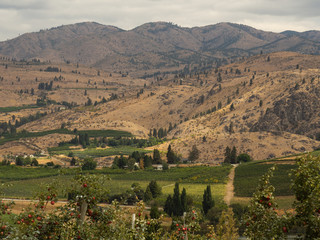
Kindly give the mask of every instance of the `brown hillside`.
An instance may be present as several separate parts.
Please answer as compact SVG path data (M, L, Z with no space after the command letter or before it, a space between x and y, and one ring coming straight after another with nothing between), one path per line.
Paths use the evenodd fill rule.
M115 129L128 131L139 137L147 137L150 129L169 128L169 125L176 126L168 135L174 151L182 154L183 158L187 158L189 152L194 144L201 150L199 162L218 163L222 161L225 148L236 146L239 152L247 152L256 159L276 157L312 150L320 146L317 140L319 116L318 112L320 64L320 56L310 56L287 52L255 56L220 68L175 75L164 74L144 80L135 78L122 73L106 72L91 68L69 64L56 65L49 63L36 64L6 61L8 68L1 66L3 70L0 75L4 76L2 91L8 91L7 98L14 102L15 96L21 96L14 105L23 105L25 98L31 103L44 96L57 102L72 101L82 105L71 109L65 109L58 103L47 106L48 115L40 119L21 126L18 130L39 131L60 128L63 123L70 129ZM61 79L53 82L53 89L49 91L37 89L39 82L47 82L61 75ZM89 97L94 101L100 102L103 96L107 99L113 94L117 94L118 98L97 105L83 106ZM3 121L8 121L14 114L18 116L40 109L28 110L1 114ZM50 66L58 66L61 72L57 73L41 71ZM30 89L32 87L36 90L34 94L17 92L21 89ZM166 152L169 142L157 147ZM53 145L58 143L60 136L52 136ZM41 148L39 141L34 143ZM188 68L197 68L197 64ZM83 95L87 89L87 96Z

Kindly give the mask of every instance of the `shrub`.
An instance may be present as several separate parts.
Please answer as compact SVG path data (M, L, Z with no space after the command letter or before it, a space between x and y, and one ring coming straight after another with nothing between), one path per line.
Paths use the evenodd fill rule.
M238 163L243 162L248 162L252 161L252 160L251 156L246 153L242 153L237 156L237 161Z
M86 158L85 157L84 162L82 166L82 170L94 170L97 166L97 162L90 158Z

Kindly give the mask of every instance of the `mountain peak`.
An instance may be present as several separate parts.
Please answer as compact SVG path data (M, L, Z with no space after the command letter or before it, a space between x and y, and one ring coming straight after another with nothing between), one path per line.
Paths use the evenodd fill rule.
M275 33L258 30L246 25L224 22L203 27L185 28L169 22L160 21L147 23L130 30L126 31L114 26L109 26L94 22L83 22L74 24L64 25L35 33L29 33L8 41L0 43L0 54L20 59L39 58L54 61L69 61L98 67L107 70L145 72L149 69L154 70L180 69L180 66L192 63L207 63L211 64L225 62L229 60L258 54L262 51L266 53L278 51L292 51L309 54L320 54L320 31L313 31L298 33L294 38L288 33L297 34L293 32Z

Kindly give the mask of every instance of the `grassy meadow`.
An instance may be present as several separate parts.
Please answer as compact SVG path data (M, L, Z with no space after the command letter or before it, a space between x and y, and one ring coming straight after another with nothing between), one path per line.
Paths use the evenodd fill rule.
M234 189L236 197L251 197L257 186L262 175L266 173L269 168L274 165L269 163L263 162L253 162L249 163L240 164L235 170ZM296 166L290 163L286 163L276 164L276 169L274 175L271 179L271 183L275 188L275 196L287 196L294 195L290 188L291 182L291 177L289 176L292 171Z
M108 191L110 195L121 194L130 189L133 183L137 183L145 190L151 180L156 180L162 188L163 195L158 199L160 203L164 203L167 195L172 194L176 182L179 182L181 192L185 187L188 195L192 196L195 205L201 205L202 197L204 190L209 183L213 193L214 199L218 205L223 204L223 197L225 193L225 187L231 166L211 167L199 166L193 167L183 168L179 167L170 169L166 171L148 170L132 172L128 170L112 169L107 168L98 170L88 171L87 174L101 174L108 177L105 183L105 187ZM5 197L12 198L23 198L32 199L38 191L45 190L46 185L54 181L56 185L61 187L61 189L67 189L75 173L75 169L63 169L64 174L59 174L61 170L49 168L30 168L11 166L0 166L0 179L2 183L2 191ZM62 199L66 199L66 193L64 190L58 195Z

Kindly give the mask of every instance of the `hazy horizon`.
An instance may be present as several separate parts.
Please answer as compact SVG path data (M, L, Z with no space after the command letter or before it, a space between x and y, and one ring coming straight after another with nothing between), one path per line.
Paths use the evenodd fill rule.
M264 31L281 32L287 30L297 31L320 30L319 22L320 18L318 11L320 4L317 0L307 0L303 1L291 0L258 0L253 2L248 0L226 0L222 2L214 0L178 0L174 1L164 0L139 0L135 1L125 0L121 1L101 0L93 0L89 2L84 0L57 0L53 2L38 0L19 0L15 1L7 0L2 0L0 4L0 12L5 22L0 27L0 41L11 39L25 33L34 32L55 27L83 22L96 22L105 25L110 25L118 27L125 30L130 30L145 23L158 21L171 22L183 27L191 27L211 25L223 22L228 22L247 25Z

